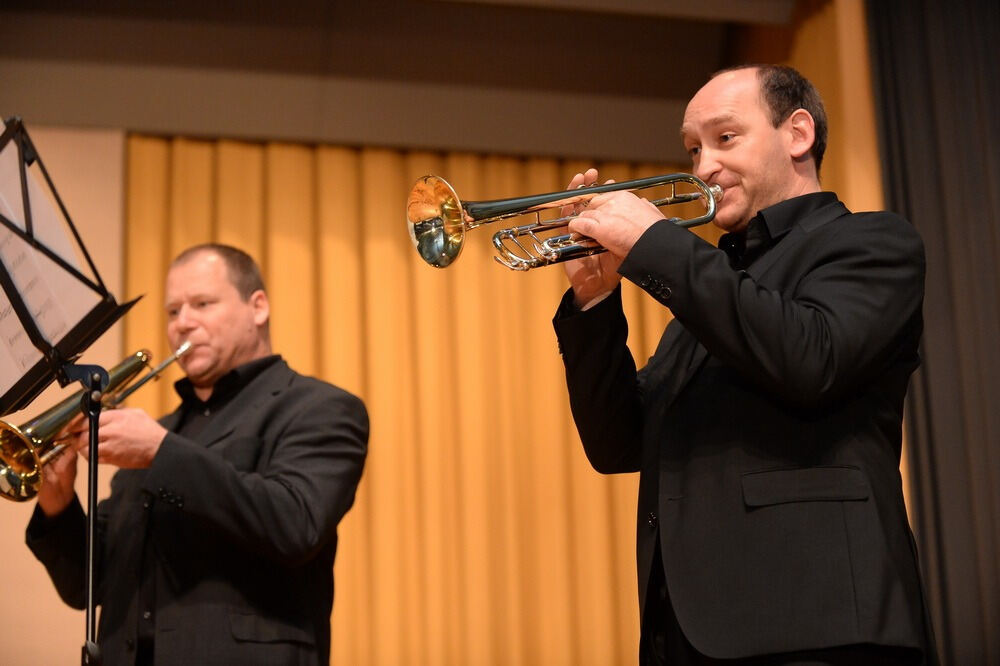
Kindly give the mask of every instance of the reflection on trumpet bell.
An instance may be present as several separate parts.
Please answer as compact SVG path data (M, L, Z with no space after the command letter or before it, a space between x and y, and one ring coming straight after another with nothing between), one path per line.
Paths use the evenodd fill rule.
M454 190L445 180L436 176L429 175L419 179L410 192L407 204L408 228L411 240L421 257L429 264L439 267L446 267L456 259L463 246L465 229L474 227L473 222L466 222L461 202Z
M587 187L583 190L561 191L510 199L463 203L454 190L444 179L431 175L420 178L412 188L407 203L407 220L410 237L420 256L430 265L441 268L449 266L459 255L464 243L465 232L480 225L526 214L534 214L535 221L528 224L502 229L494 234L493 241L497 253L493 258L510 269L522 271L600 253L607 250L591 239L559 231L564 230L575 214L544 221L539 214L546 210L583 203L601 193L616 191L633 191L665 186L669 188L668 196L650 201L658 207L699 200L705 205L704 214L691 218L670 218L671 222L686 227L698 226L714 219L718 202L722 200L723 192L719 185L710 186L691 174L677 173ZM678 191L678 186L685 186L688 191Z
M0 420L0 494L11 501L26 501L36 496L42 484L42 468L61 454L67 445L58 438L59 433L81 412L84 390L81 389L21 426L15 426ZM109 408L114 407L137 388L156 376L171 362L186 351L189 346L186 342L180 349L132 386L127 386L149 363L152 355L146 350L139 350L108 371L109 381L102 398L102 406Z

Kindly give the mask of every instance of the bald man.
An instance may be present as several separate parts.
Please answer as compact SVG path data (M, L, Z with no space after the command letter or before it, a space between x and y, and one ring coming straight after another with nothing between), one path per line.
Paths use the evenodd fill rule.
M680 132L697 177L724 190L714 223L726 232L718 249L664 219L658 208L626 191L597 195L569 228L597 240L609 252L566 264L571 286L553 320L563 354L573 415L590 462L601 473L640 472L637 548L641 621L640 662L645 664L915 664L936 662L899 475L903 403L909 377L919 363L924 271L923 244L910 223L888 212L851 214L834 193L821 191L819 173L826 143L826 114L816 89L794 69L775 66L748 66L717 73L690 99ZM674 314L651 360L638 372L626 346L627 328L618 285L623 276L638 285ZM569 187L597 182L596 170L574 177Z

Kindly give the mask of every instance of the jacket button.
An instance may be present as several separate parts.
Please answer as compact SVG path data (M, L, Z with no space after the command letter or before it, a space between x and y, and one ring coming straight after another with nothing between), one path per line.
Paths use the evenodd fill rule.
M658 521L658 519L655 513L650 512L647 518L647 522L650 528L656 528Z
M135 644L133 640L131 639L126 639L125 643L126 647L129 651L133 650Z

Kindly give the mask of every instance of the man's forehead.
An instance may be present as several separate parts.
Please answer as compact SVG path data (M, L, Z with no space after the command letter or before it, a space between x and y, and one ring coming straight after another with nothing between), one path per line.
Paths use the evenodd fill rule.
M174 265L169 269L166 278L166 297L173 298L188 297L192 295L214 293L229 286L235 289L229 278L227 266L217 255L206 254L202 256L196 256Z
M171 303L202 298L218 294L221 285L218 281L184 280L172 280L168 278L164 295L167 303Z
M755 75L735 78L728 75L743 73L744 69L720 75L704 86L692 99L687 106L681 128L681 136L693 133L699 127L711 128L720 125L737 123L746 120L748 116L764 111L763 101ZM745 70L752 74L754 70Z

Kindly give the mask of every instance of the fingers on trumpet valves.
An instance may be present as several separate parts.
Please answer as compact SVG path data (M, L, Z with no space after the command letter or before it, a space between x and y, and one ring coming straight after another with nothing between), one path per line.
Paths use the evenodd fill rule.
M62 457L66 453L72 449L72 443L68 441L64 441L56 440L58 443L47 451L39 458L42 465L46 465Z
M567 187L569 191L584 189L596 184L597 174L597 170L592 168L584 172L577 172L571 179ZM589 197L582 198L571 196L567 198L565 204L560 207L560 217L574 216L578 214L586 207Z
M571 179L567 189L578 189L583 187L587 187L594 184L597 180L598 176L598 172L595 168L591 168L583 172L577 172Z

